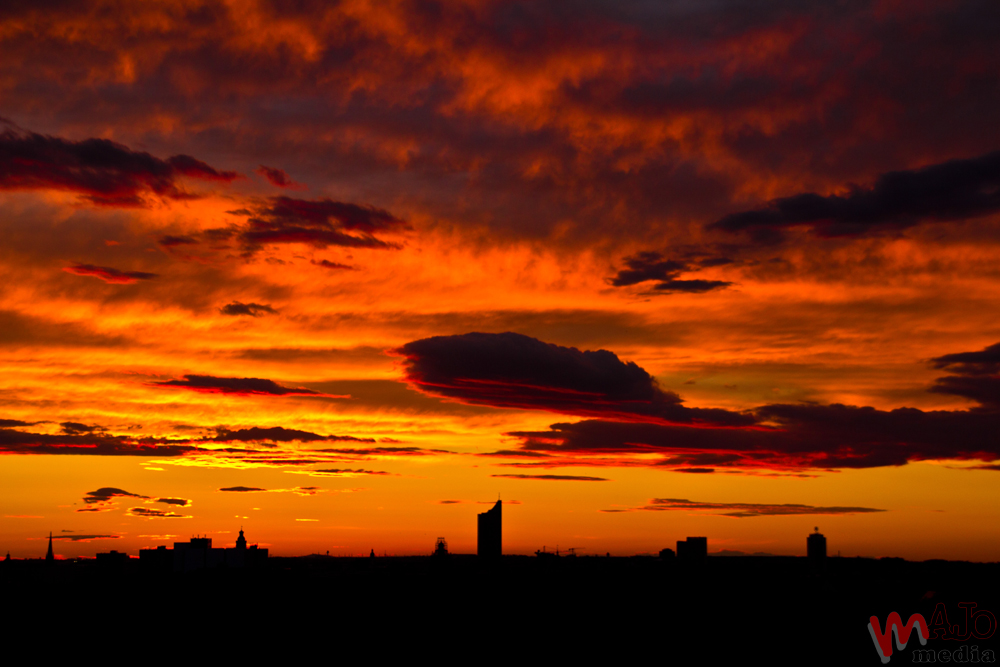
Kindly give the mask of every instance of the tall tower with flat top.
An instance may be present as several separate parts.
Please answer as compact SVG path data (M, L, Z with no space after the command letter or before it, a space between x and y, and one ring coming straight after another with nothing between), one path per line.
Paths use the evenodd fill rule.
M480 557L500 557L502 553L502 504L499 499L492 509L478 515L478 548L477 552Z
M818 563L822 564L827 556L826 537L818 532L818 527L816 527L814 532L807 537L807 556L810 562Z

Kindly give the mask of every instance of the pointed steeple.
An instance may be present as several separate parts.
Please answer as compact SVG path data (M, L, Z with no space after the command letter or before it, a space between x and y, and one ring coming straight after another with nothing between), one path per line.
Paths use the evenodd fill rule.
M54 562L54 556L52 538L52 534L50 530L49 543L47 553L45 559L48 562Z

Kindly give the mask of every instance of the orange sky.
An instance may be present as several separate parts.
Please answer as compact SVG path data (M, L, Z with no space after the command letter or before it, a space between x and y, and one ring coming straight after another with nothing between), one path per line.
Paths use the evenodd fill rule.
M0 549L16 557L42 556L50 529L62 557L137 549L204 534L230 545L239 529L275 554L428 554L441 535L457 553L475 550L475 515L502 496L505 553L575 547L582 553L651 554L689 535L708 535L709 549L803 555L806 535L818 524L834 554L996 561L1000 555L997 476L1000 465L1000 296L1000 158L995 3L852 2L820 9L783 3L595 2L340 3L226 2L79 3L43 11L24 6L0 9L0 371Z

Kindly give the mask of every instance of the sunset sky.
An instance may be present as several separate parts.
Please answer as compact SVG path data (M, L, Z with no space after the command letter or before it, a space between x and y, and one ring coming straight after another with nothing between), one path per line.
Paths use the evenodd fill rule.
M835 3L776 0L191 2L4 2L0 8L0 533L0 552L19 558L44 556L50 530L60 557L145 548L205 535L231 546L239 530L275 555L429 554L442 535L455 553L475 552L476 514L503 499L505 554L575 548L582 554L652 554L691 534L708 536L709 551L805 555L805 536L818 525L832 554L1000 561L1000 5L994 0L847 0Z

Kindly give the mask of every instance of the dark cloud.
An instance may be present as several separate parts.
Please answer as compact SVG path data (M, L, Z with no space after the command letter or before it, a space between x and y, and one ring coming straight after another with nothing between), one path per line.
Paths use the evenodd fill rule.
M149 498L139 494L131 493L121 489L110 487L103 487L95 491L88 492L83 500L86 504L91 504L107 502L116 497L126 497Z
M309 471L310 474L319 473L335 476L340 475L346 476L361 475L372 475L377 476L392 475L388 472L362 469L319 469L317 470Z
M174 235L164 235L158 241L158 243L165 248L170 248L187 245L195 245L199 243L198 239L193 236L183 235L184 236Z
M696 279L678 280L681 274L705 267L722 265L732 262L727 258L708 258L698 263L665 258L660 252L645 251L623 260L627 268L621 269L609 282L612 286L619 287L629 286L651 281L657 281L650 289L659 293L685 292L692 293L700 293L731 286L731 282Z
M1000 342L977 352L967 352L944 355L931 360L933 367L939 369L943 369L953 373L964 375L997 375L1000 371Z
M106 427L69 422L62 422L63 434L39 434L10 429L0 425L0 453L37 454L74 454L79 455L173 457L206 453L196 445L207 443L239 442L254 443L314 442L343 442L375 444L376 438L331 434L325 435L280 427L253 427L234 430L222 427L216 428L213 436L178 439L147 437L142 438L108 435ZM258 450L231 449L211 450L221 456L235 456L252 457L262 455ZM8 420L11 426L31 425L19 420ZM330 457L302 461L306 463L326 462Z
M91 139L75 141L28 132L18 132L8 129L0 134L0 190L28 190L49 189L76 192L91 203L103 206L132 207L149 205L144 196L151 194L170 199L189 199L193 197L178 184L180 177L227 183L239 178L238 173L217 170L191 156L179 155L163 160L144 152L137 152L107 139Z
M825 507L796 504L719 503L701 502L682 499L654 498L647 505L631 510L650 511L702 511L713 514L738 518L765 516L814 515L839 515L882 512L887 510L861 507L843 507L839 506Z
M76 275L96 277L110 284L133 284L140 280L150 280L158 277L158 274L138 271L122 271L114 268L85 264L77 264L72 266L66 267L62 270Z
M492 334L470 333L462 335L434 337L408 343L395 351L405 357L406 379L418 390L468 403L633 421L672 423L698 423L735 426L753 424L752 417L724 410L685 408L676 394L662 390L647 372L632 362L624 362L607 350L586 351L554 345L515 333Z
M931 392L961 396L975 401L981 405L983 409L994 411L1000 409L1000 377L981 375L971 376L947 376L936 379L934 384L931 388Z
M681 292L686 293L702 293L731 286L732 282L695 279L691 280L669 280L658 283L651 288L656 292L669 293Z
M291 442L295 441L302 442L341 440L342 439L357 440L351 436L326 436L304 431L279 427L252 427L238 430L219 429L216 437L212 438L213 441L222 442L261 442L265 441L278 442ZM365 442L374 442L374 439L366 439Z
M616 276L610 280L611 285L619 287L632 285L647 281L663 281L671 279L688 270L689 266L684 262L666 259L658 252L643 252L623 260L628 268L620 270Z
M501 450L476 454L478 456L498 457L507 458L511 457L520 458L547 458L551 455L541 452L518 450L507 450Z
M536 475L530 474L493 474L491 477L536 480L563 481L611 481L606 478L587 476L548 474L540 474Z
M141 507L132 507L125 513L128 515L143 518L191 518L190 516L178 514L170 511Z
M254 317L259 317L265 314L277 314L277 311L267 304L245 303L234 301L220 308L220 312L225 315L234 316L244 315Z
M978 217L1000 211L1000 151L975 158L950 161L914 170L888 172L879 176L871 187L850 186L849 193L824 196L812 192L773 200L764 208L727 215L711 226L728 231L780 230L791 227L809 225L817 235L827 237L852 236L883 229L901 229L926 221L957 221Z
M114 508L113 499L120 497L131 497L145 499L149 497L138 494L131 493L121 489L110 487L103 487L95 491L88 492L83 499L85 507L75 510L78 512L100 512L109 511Z
M716 468L772 468L787 469L875 467L929 459L1000 460L1000 445L991 435L1000 424L1000 413L988 408L1000 393L972 394L985 407L970 411L923 411L906 407L889 411L846 405L772 404L741 412L684 408L678 395L661 391L651 376L633 363L625 364L609 351L587 352L546 344L528 337L507 333L437 337L409 343L397 351L406 357L406 378L420 390L469 402L526 409L540 409L595 418L571 424L553 424L548 431L508 433L521 440L521 451L546 455L506 465L549 467L561 465L653 465L700 473L714 472ZM996 391L993 377L976 376L957 380L988 380L991 384L980 383L981 392ZM970 362L981 357L946 358L939 364ZM939 380L934 390L959 390ZM660 454L660 459L637 459L637 454Z
M236 395L299 396L319 396L332 397L329 395L303 388L291 388L282 386L268 379L248 378L231 378L197 375L184 375L184 380L173 380L150 383L154 386L183 388L204 393L216 393Z
M1000 459L1000 445L993 435L1000 426L1000 413L975 411L943 411L927 412L911 408L888 411L845 405L764 405L753 411L758 425L741 428L702 428L679 425L643 424L590 420L569 424L553 424L548 431L510 433L521 439L523 448L563 457L519 464L549 467L556 465L653 465L673 468L722 467L733 469L813 469L862 468L905 464L910 461L952 459L992 461ZM659 454L660 460L635 459L639 455Z
M169 497L164 497L162 498L157 498L153 502L183 507L187 507L191 505L192 501L188 499Z
M51 540L63 540L75 542L88 542L93 540L108 539L119 539L121 535L99 535L95 534L91 535L77 534L71 535L63 535L53 536Z
M1000 342L979 351L949 354L931 360L933 368L950 371L953 375L937 378L931 388L931 392L962 396L974 400L982 406L978 409L990 411L1000 410Z
M222 488L220 488L219 491L224 492L264 492L268 490L266 489L256 487L238 486Z
M317 261L312 259L311 263L317 266L333 270L356 270L355 267L348 265L329 261L329 260L324 259Z
M0 428L0 452L22 454L49 454L80 455L169 457L178 456L197 451L188 441L177 441L149 438L138 439L95 433L76 435L63 434L57 435L32 433Z
M413 229L410 225L387 211L371 206L327 199L307 200L281 196L249 201L248 207L226 211L231 215L247 218L244 223L234 223L224 227L183 234L169 234L159 238L159 246L176 256L188 259L199 256L199 249L225 252L229 256L237 249L243 257L250 257L267 246L283 244L305 244L321 250L330 246L353 248L382 249L398 249L400 245L378 238L380 234L401 232ZM353 267L325 260L310 260L313 264L331 269L353 269Z
M27 422L19 420L7 419L0 419L0 428L22 427L35 425L38 422Z
M441 500L437 502L439 503L437 504L460 504L464 502L465 501L457 500Z
M370 206L336 201L328 199L307 200L278 196L253 207L246 226L239 231L239 238L247 250L252 251L266 244L301 243L318 248L333 246L368 248L389 248L397 247L375 237L375 233L408 230L410 226L387 211Z
M298 189L302 188L301 184L296 183L289 177L287 173L280 169L260 165L255 172L260 175L273 185L277 187Z
M104 432L106 429L98 425L91 425L75 422L64 422L60 423L63 433L70 435L76 435L97 433Z

